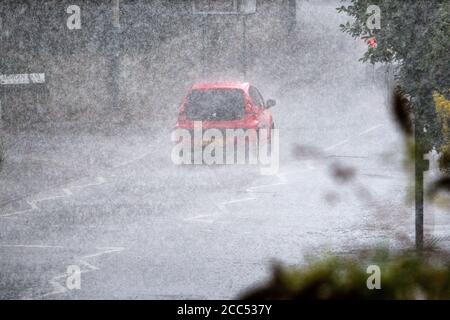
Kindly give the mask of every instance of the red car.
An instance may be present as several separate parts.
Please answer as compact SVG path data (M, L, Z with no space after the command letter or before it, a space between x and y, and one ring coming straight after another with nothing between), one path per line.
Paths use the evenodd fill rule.
M269 108L275 106L275 100L264 100L258 89L249 83L237 82L222 82L218 83L198 83L193 85L184 99L180 109L176 128L194 130L194 121L202 121L202 130L213 129L251 129L258 130L264 128L270 133L274 126L272 115Z

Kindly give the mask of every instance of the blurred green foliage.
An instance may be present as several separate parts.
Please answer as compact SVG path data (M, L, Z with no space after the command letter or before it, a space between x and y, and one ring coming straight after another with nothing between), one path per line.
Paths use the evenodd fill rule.
M373 63L392 63L397 66L396 74L397 82L411 98L414 108L415 122L423 136L422 143L425 151L430 151L434 146L438 149L444 142L443 132L440 128L441 124L438 119L433 99L433 92L438 92L448 99L450 92L450 70L449 66L450 62L449 54L450 50L450 2L446 0L422 0L402 1L380 0L350 0L347 4L337 8L338 12L345 13L354 19L340 26L342 31L348 33L355 38L376 38L377 47L369 47L361 60ZM377 5L381 11L381 29L368 29L367 22L372 13L366 10L371 5Z
M271 279L267 284L246 293L241 297L244 299L390 299L450 299L450 263L447 258L443 259L442 256L432 258L410 253L392 254L385 250L377 250L357 258L343 258L333 257L315 261L311 261L303 267L289 267L276 265ZM367 285L367 280L373 273L367 273L367 267L374 264L380 268L381 282L381 288L370 290Z
M442 147L438 150L441 152L441 156L439 160L439 166L445 173L450 174L450 100L447 99L442 95L435 92L433 96L435 102L436 108L440 121L442 125L443 138L444 142Z

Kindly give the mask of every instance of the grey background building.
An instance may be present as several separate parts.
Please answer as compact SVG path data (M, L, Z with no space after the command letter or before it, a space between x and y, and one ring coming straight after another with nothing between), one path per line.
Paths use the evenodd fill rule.
M171 118L188 85L200 80L248 80L286 77L286 70L294 72L288 60L297 40L295 29L296 19L296 0L259 0L255 1L239 0L152 1L136 0L52 0L46 1L2 0L1 21L0 74L8 75L13 74L45 73L45 84L7 84L1 85L2 119L5 124L25 124L38 121L64 121L102 119L109 116L116 119L151 118L157 120ZM81 29L68 29L67 21L71 14L66 11L71 4L80 7Z

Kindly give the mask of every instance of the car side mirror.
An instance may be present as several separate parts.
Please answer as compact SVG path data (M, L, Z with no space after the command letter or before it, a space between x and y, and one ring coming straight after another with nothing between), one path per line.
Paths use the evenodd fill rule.
M266 108L270 108L275 106L276 105L276 101L272 99L268 99L270 100L267 100L266 104Z

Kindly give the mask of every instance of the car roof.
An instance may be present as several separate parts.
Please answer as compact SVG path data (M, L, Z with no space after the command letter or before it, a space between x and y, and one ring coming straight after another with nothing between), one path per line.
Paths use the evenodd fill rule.
M233 89L233 88L237 89L241 89L246 91L249 87L251 85L247 82L198 82L193 85L191 89L195 90L195 89L199 90L214 89L224 88L229 89Z

